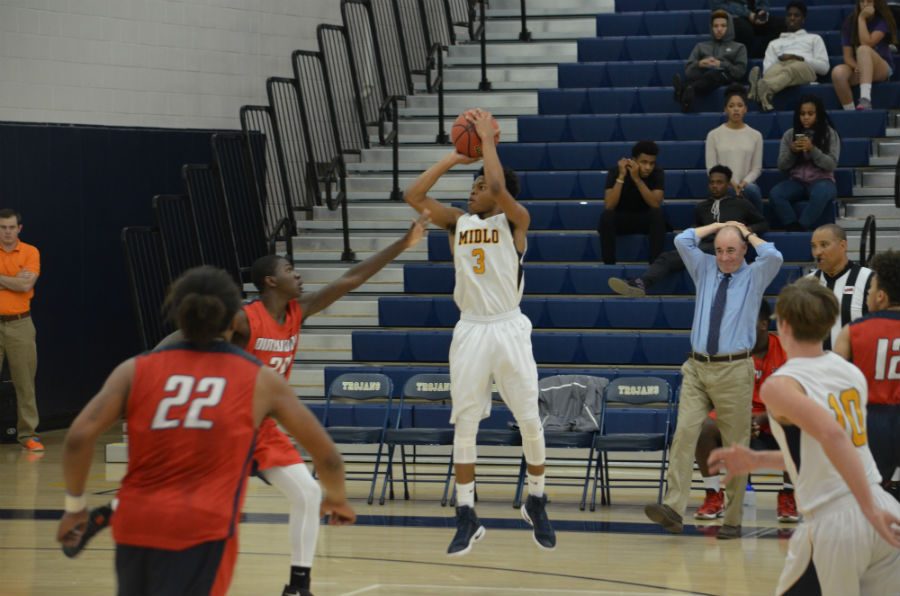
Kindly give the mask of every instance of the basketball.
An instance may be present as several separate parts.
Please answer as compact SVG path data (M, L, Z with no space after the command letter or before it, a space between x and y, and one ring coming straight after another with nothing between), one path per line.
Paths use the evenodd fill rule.
M468 157L478 158L482 157L482 152L481 141L476 131L473 123L469 122L466 118L466 111L458 116L453 125L451 131L451 140L455 147L457 152ZM499 124L492 116L492 123L495 129L498 131L495 137L495 142L499 142Z

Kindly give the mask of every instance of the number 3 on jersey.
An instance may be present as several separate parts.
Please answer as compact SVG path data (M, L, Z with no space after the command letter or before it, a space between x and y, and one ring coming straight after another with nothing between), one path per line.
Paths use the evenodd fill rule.
M475 259L476 263L473 267L473 272L480 275L485 273L485 256L484 249L480 248L476 248L472 250L472 255Z
M181 426L188 429L196 429L207 430L213 427L213 422L202 418L201 411L205 408L217 406L221 399L226 385L226 379L219 377L205 377L198 380L191 376L181 375L172 375L166 382L164 391L175 394L160 400L150 429L157 430L172 429ZM191 404L183 420L168 418L170 408L185 405L191 400Z
M828 399L829 407L834 411L838 424L850 431L852 443L859 448L867 444L867 437L865 423L862 411L861 400L859 393L856 389L849 389L841 392L838 399L834 394L829 394Z

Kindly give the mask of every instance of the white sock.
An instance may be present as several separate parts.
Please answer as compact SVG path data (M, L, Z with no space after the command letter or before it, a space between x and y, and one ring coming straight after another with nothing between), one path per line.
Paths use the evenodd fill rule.
M544 493L545 477L543 474L538 476L527 473L528 494L537 497L542 497Z
M900 468L895 469L895 470L891 480L895 482L900 481Z
M871 96L872 84L870 83L868 84L860 84L860 99L867 99L871 100Z
M705 489L708 490L719 492L720 488L720 479L718 475L710 477L703 477L703 481Z
M475 481L464 484L456 484L457 506L468 506L474 508L475 502Z
M851 103L841 105L844 110L855 110L855 106L854 103L851 102Z

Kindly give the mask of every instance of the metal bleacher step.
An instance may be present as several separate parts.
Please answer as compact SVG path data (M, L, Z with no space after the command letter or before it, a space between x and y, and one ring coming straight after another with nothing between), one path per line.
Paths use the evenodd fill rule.
M360 287L341 299L336 305L348 300L372 299L372 295L402 293L404 276L402 263L393 262L375 274ZM304 291L316 291L340 277L355 263L344 263L337 258L317 263L298 261L295 268L303 279Z
M446 92L444 98L445 114L455 116L462 111L475 107L479 107L492 112L504 110L500 115L532 113L537 113L538 100L536 92L531 91L497 91L493 92ZM433 110L429 115L437 115L438 105L438 94L425 94L406 97L406 107L399 109L402 116L413 110Z
M564 40L595 36L597 31L596 18L592 13L602 11L594 9L591 14L578 14L561 16L555 15L547 15L540 12L533 12L533 5L528 5L527 29L531 34L532 40L540 41L547 40ZM500 16L494 12L488 11L487 15L498 15L489 17L486 27L487 39L494 41L502 40L507 41L519 40L522 27L520 15L510 16ZM458 42L466 43L468 36L464 34L457 38Z
M435 114L431 116L412 119L403 119L398 122L400 144L412 143L435 144L438 132L438 124L437 109L435 106ZM501 117L496 119L501 129L501 137L504 142L516 142L518 138L518 120L514 117ZM444 121L444 131L449 137L455 119L463 110L458 111L446 109ZM370 140L373 145L378 142L378 132L376 127L369 127ZM448 152L451 147L447 144ZM476 105L471 107L481 107Z
M358 200L377 200L382 201L388 199L393 185L393 180L389 170L389 164L382 168L373 168L374 172L364 173L356 171L348 163L348 169L351 173L347 180L348 193L352 202ZM465 168L461 167L442 176L429 192L429 196L438 199L461 199L467 197L472 184L475 168ZM401 191L413 183L420 172L412 174L404 174L399 177L399 186Z
M340 259L343 251L344 243L342 234L338 228L318 231L309 231L293 239L294 258L295 262L323 261ZM393 231L367 231L353 234L350 241L351 248L355 253L357 259L362 260L385 248L394 242L400 237L400 233ZM428 261L428 249L427 242L421 242L415 246L403 252L401 257L403 261Z
M527 12L528 16L547 15L594 15L598 13L607 13L615 11L615 0L555 0L551 2L530 2L527 6ZM515 17L521 15L521 0L490 0L486 14L489 18L500 16L507 17Z
M493 90L512 90L546 88L556 88L558 84L558 68L554 66L512 65L496 66L487 67L486 76ZM482 79L480 65L455 65L446 68L444 78L444 89L448 91L463 91L476 92ZM416 82L417 93L425 92L426 88L425 82Z
M578 58L578 47L576 41L566 42L517 42L492 42L486 44L486 58L489 65L531 64L538 65L554 65L565 62L575 62ZM445 65L470 65L481 64L480 44L469 43L450 47L445 61Z

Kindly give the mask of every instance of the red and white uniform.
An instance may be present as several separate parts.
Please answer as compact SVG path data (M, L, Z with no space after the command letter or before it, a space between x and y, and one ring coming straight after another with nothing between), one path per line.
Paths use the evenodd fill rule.
M853 362L863 373L867 379L869 395L868 404L900 405L900 313L893 311L878 311L850 324L849 331Z
M218 342L209 348L199 349L182 344L136 357L134 377L126 408L129 459L128 470L118 495L119 503L112 521L113 536L117 544L178 551L207 542L231 539L220 567L217 587L223 594L228 584L236 555L237 525L254 446L253 398L260 363L242 351L224 342Z
M284 323L279 323L273 319L260 299L243 306L249 324L250 336L245 350L288 379L295 356L302 320L302 310L297 300L291 300L288 304ZM262 471L275 467L282 467L303 463L303 459L288 437L279 429L273 419L266 417L260 426L254 456L257 470Z

